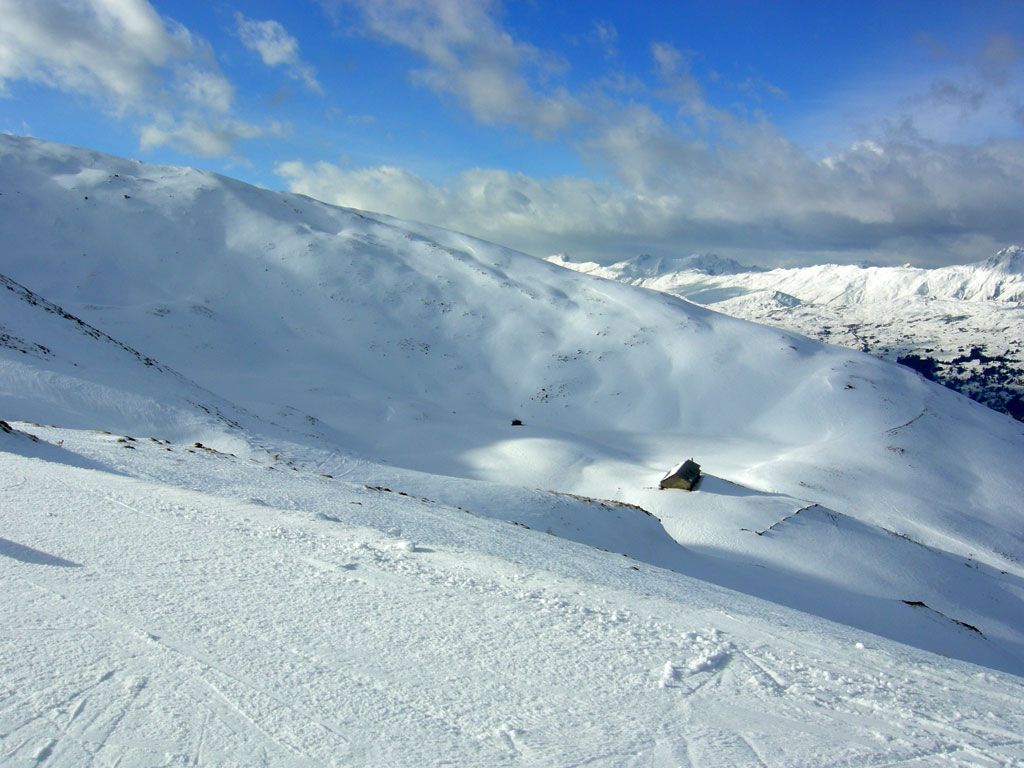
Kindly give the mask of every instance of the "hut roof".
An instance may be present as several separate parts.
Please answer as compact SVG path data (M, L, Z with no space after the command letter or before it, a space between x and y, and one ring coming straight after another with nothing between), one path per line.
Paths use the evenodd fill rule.
M671 469L663 476L660 483L660 487L684 487L690 490L701 476L700 469L700 465L691 459L689 459Z
M665 478L677 476L690 480L696 480L700 475L700 466L692 458L674 467L666 473Z

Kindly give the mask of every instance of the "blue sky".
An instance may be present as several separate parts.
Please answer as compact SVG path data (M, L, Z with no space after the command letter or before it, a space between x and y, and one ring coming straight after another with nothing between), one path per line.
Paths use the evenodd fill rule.
M445 225L542 255L556 252L605 262L645 252L669 255L711 251L760 264L863 260L934 265L983 258L1003 245L1024 240L1024 5L1020 2L651 2L631 7L615 2L420 0L167 1L161 0L0 0L0 129L151 161L195 165L266 186L303 192L325 200Z

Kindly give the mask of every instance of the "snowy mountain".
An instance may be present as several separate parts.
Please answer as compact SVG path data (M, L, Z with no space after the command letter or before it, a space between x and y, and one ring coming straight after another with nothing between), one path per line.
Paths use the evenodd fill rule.
M1018 247L1006 248L982 262L979 266L995 273L1002 273L1009 276L1024 276L1024 248ZM1016 301L1024 300L1024 298L1018 291Z
M558 255L548 261L579 271L680 296L728 314L798 332L806 336L860 350L906 364L925 375L1002 412L1024 420L1024 248L1012 245L980 263L933 269L828 264L802 268L766 270L754 267L738 267L729 259L722 268L718 257L694 255L683 259L656 259L644 255L608 266L571 262Z
M745 266L734 260L717 256L713 254L693 254L685 257L673 258L643 254L606 268L594 262L575 263L561 255L550 257L548 261L565 267L632 284L680 272L695 272L707 275L728 275L762 270Z
M149 166L67 147L3 135L0 145L0 419L0 571L14 621L0 627L0 752L8 762L166 764L551 764L853 765L944 756L1010 765L1024 754L1019 701L1024 664L1022 425L884 361L708 311L673 297L579 274L464 235L256 188L195 170ZM693 493L656 490L663 470L692 455L706 473Z

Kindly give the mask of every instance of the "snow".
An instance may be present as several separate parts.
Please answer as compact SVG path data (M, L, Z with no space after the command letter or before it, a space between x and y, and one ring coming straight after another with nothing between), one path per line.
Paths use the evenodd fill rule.
M740 286L747 291L776 289L818 304L848 304L888 301L916 296L974 302L997 301L1010 304L1024 301L1024 247L1010 246L978 263L931 269L924 268L826 264L797 268L766 269L744 266L731 259L701 253L674 259L643 255L607 266L589 262L574 263L562 256L551 256L549 261L558 265L607 278L686 295L699 280L714 286ZM676 289L687 287L685 293Z
M5 764L466 765L857 765L891 763L1014 765L1024 758L1020 677L1024 672L1024 541L1021 532L1022 425L886 362L717 314L679 299L575 273L464 235L255 188L199 171L149 166L34 140L0 137L0 415L12 429L0 433L0 574L11 620L0 625L0 761ZM705 474L693 493L656 490L659 476L691 455Z
M766 270L708 256L695 255L681 259L654 259L644 255L607 266L572 262L558 255L547 261L578 271L679 296L731 315L791 330L827 342L862 350L893 361L910 354L933 362L935 379L989 406L1024 420L1024 247L1011 246L978 263L934 269L825 264L810 267Z
M1024 248L1017 246L1014 246L1003 249L993 256L983 262L979 265L995 272L1000 272L1010 275L1024 275Z
M4 694L0 702L0 743L4 764L245 765L595 764L600 765L854 765L942 761L951 765L1011 765L1024 758L1020 678L925 654L875 637L858 649L866 635L648 565L635 572L622 557L443 506L301 472L282 470L284 494L301 488L307 496L294 506L261 504L5 452L0 497L4 520L0 568L10 611L0 630ZM227 475L274 474L250 461L142 441L130 452L110 436L85 432L71 441L113 461L122 453L159 473L170 456L184 475L214 465ZM334 520L312 512L331 508Z

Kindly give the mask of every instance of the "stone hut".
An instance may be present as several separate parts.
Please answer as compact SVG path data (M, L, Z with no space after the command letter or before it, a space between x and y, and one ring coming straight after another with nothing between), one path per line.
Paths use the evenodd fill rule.
M691 458L669 470L662 478L659 484L660 489L680 489L691 491L695 488L701 476L700 465L695 462Z

